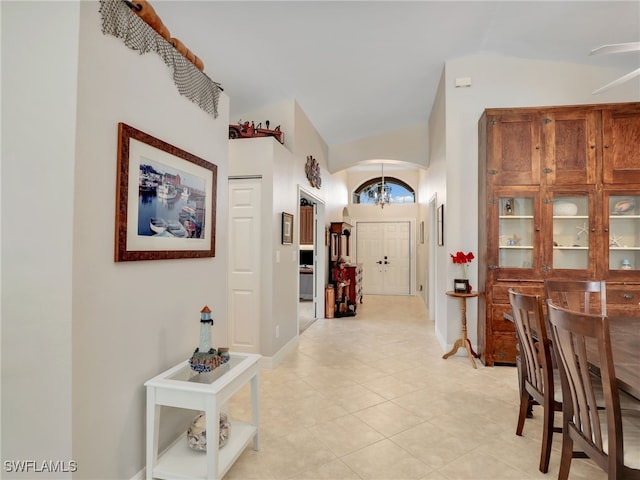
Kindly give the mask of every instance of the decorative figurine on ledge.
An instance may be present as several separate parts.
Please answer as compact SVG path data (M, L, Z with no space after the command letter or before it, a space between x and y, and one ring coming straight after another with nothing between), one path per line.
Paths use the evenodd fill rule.
M190 368L199 373L209 372L229 361L229 357L228 348L220 348L217 350L211 346L211 329L214 324L209 307L205 305L201 311L200 326L200 340L199 347L195 349L193 355L189 360Z

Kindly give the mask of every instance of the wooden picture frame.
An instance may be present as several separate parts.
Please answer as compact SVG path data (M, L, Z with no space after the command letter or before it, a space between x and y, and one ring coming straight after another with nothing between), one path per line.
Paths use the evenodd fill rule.
M217 172L216 165L123 123L118 123L118 142L115 223L115 245L114 258L115 262L128 261L215 257L215 245Z
M284 245L293 244L293 215L282 211L282 244Z
M443 204L438 207L437 212L437 238L438 246L444 246L444 206Z

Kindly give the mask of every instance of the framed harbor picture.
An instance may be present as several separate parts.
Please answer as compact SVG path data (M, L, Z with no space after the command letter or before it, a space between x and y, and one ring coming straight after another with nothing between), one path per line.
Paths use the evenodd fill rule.
M285 212L282 212L282 244L293 244L293 215Z
M125 261L215 257L215 245L217 170L216 165L123 123L118 123L118 159L116 190L115 247L114 258L116 262Z

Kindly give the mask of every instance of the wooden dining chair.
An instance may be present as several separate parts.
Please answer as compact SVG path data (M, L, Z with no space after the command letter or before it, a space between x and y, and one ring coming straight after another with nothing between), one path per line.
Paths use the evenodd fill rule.
M545 289L547 299L551 299L554 304L576 311L603 315L607 315L606 306L606 283L602 281L560 280L549 279L545 281Z
M621 410L613 362L608 320L607 316L590 314L566 309L547 299L548 313L561 375L564 402L563 415L563 440L558 480L567 480L572 458L583 452L606 472L609 479L640 479L640 427L632 416L637 416L637 412ZM586 348L587 342L594 342L600 374L596 376L590 373L590 366ZM598 408L595 389L595 383L600 384L604 397L604 409Z
M512 309L512 313L520 348L519 354L520 358L520 406L516 434L521 437L524 423L532 403L542 406L543 412L543 428L541 452L539 468L542 473L547 473L549 465L553 435L554 432L562 432L561 427L554 426L554 412L562 410L562 402L560 385L554 378L554 371L546 323L542 308L543 304L542 298L538 295L528 295L509 289L509 297Z

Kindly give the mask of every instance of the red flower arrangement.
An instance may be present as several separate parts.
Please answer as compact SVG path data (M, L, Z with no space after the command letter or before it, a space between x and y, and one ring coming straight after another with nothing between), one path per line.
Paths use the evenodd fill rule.
M455 254L450 254L451 257L454 264L465 264L469 263L475 258L472 252L468 252L466 255L463 251L459 251L454 255Z

